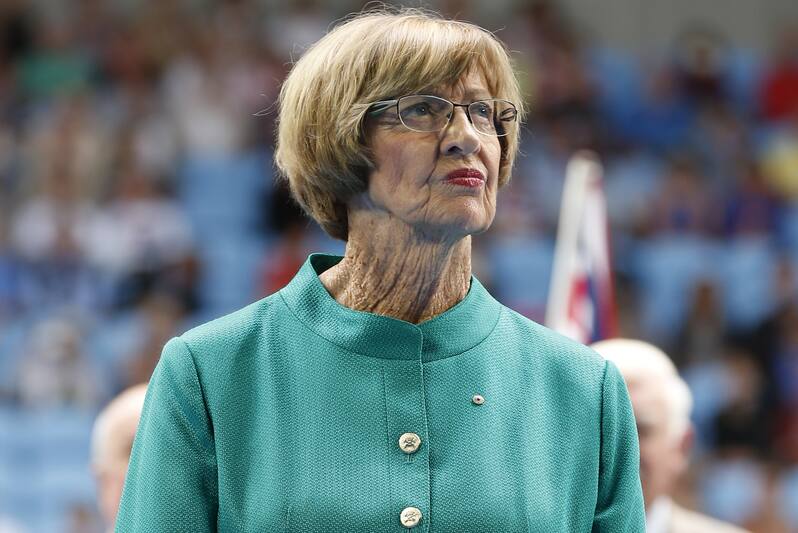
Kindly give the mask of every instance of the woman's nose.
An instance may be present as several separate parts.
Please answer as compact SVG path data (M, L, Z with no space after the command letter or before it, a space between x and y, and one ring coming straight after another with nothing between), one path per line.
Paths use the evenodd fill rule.
M480 135L475 129L469 119L465 108L460 108L456 107L450 120L443 132L443 137L440 150L443 155L466 155L477 153L480 148Z

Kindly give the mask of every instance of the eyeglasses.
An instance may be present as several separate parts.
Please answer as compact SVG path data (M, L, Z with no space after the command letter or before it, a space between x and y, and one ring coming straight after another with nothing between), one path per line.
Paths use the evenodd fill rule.
M433 95L410 95L391 100L379 101L371 104L368 114L373 115L395 108L402 124L412 131L423 132L434 132L444 130L453 116L455 107L464 107L470 122L478 133L493 136L504 136L508 134L510 125L516 121L518 112L514 104L506 100L498 99L489 99L476 101L469 104L459 104Z

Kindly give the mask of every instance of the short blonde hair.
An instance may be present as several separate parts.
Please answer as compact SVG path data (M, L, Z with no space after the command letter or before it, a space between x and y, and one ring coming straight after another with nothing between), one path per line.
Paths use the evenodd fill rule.
M655 346L640 340L617 338L596 342L590 346L603 357L615 364L626 381L643 380L647 386L661 386L664 393L669 411L668 430L670 437L675 440L681 439L690 427L690 415L692 408L692 395L685 381L680 377L674 364L667 354Z
M504 45L488 31L470 23L450 20L416 9L403 9L396 12L382 10L362 13L336 27L309 49L293 67L280 91L276 164L289 183L293 196L303 208L331 237L346 240L348 235L347 203L352 196L366 190L368 175L375 165L364 138L364 116L372 102L419 92L425 89L451 86L474 68L483 74L493 97L509 100L518 107L519 121L523 120L524 106L508 52ZM513 127L505 137L500 137L502 151L499 174L499 186L507 184L518 148L518 127Z

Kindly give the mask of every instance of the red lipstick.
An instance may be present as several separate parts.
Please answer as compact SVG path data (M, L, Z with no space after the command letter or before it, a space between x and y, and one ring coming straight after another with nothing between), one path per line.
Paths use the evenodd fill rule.
M446 175L446 182L467 187L474 188L482 186L485 181L485 177L483 173L478 170L469 168L462 168L453 171Z

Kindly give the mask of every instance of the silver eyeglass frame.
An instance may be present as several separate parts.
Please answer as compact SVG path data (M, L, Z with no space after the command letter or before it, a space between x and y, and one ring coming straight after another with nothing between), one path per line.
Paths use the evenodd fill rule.
M503 102L511 106L501 114L511 111L510 116L498 118L503 123L515 123L517 120L518 112L515 104L507 100L495 98L477 100L467 104L463 103L456 103L440 96L424 94L411 94L394 99L378 101L368 104L368 109L365 114L373 116L379 114L391 109L395 108L399 121L409 130L421 133L430 133L444 130L450 123L456 108L460 107L464 108L467 118L474 129L479 134L492 137L503 137L509 134L506 127L502 126L502 133L497 126L493 133L484 132L477 128L472 119L470 109L472 105L482 102ZM428 97L443 101L451 105L452 107L446 122L441 128L432 130L419 130L409 126L404 121L399 110L400 103L403 99L411 97ZM497 122L495 118L493 122Z

